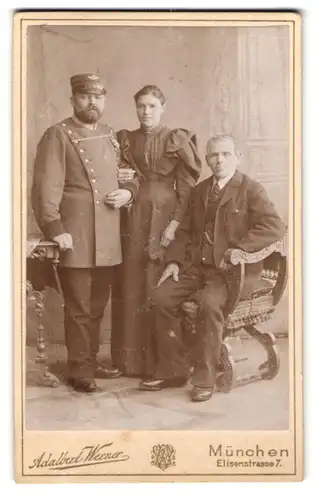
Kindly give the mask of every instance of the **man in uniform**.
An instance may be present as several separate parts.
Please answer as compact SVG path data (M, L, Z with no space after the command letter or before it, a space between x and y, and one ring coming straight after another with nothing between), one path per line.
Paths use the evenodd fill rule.
M99 389L95 382L95 378L113 378L120 375L118 370L108 369L98 363L100 326L105 307L108 302L114 267L122 262L120 231L120 208L131 202L137 189L137 182L133 180L118 184L119 147L112 129L108 126L98 123L104 110L106 90L99 76L92 73L75 75L70 79L72 91L71 102L74 112L72 116L50 127L44 134L37 148L32 189L32 203L34 214L38 224L46 239L52 240L58 243L60 250L59 276L64 298L64 319L66 344L68 356L69 382L76 391L93 392Z
M166 256L167 265L152 299L156 308L155 329L158 359L155 378L141 382L140 390L159 390L167 387L184 385L188 377L189 369L186 363L186 350L183 344L180 323L180 305L192 294L199 291L200 315L195 363L192 381L192 401L205 401L211 398L216 378L224 323L224 310L228 297L226 270L229 264L229 250L235 247L247 252L256 252L280 239L284 236L286 229L262 186L237 169L240 159L233 137L227 136L218 136L209 140L207 146L206 161L213 174L194 188L190 197L188 211L177 231L175 239L168 248ZM262 262L246 266L246 278L250 286L254 286L262 271Z

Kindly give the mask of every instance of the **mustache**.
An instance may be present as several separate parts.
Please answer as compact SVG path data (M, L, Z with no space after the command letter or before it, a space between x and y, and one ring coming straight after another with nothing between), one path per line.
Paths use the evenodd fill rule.
M86 111L93 111L93 110L98 112L99 110L96 106L92 105L88 107L87 107Z

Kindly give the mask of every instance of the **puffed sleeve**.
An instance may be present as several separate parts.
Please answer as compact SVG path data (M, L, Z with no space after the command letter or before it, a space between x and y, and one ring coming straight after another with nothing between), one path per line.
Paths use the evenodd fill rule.
M63 195L65 180L65 140L63 132L57 127L53 126L46 131L38 144L34 167L32 190L32 206L36 220L41 230L46 238L51 239L57 235L65 232L61 219L59 208Z
M199 178L201 170L201 161L198 154L195 134L185 129L178 129L173 131L167 141L166 151L167 157L177 157L178 161L175 170L175 185L177 197L177 207L173 218L181 223L182 219L186 210L190 193Z
M116 133L117 137L117 140L119 144L120 148L120 163L119 167L122 167L127 168L130 166L129 149L130 144L129 137L129 131L124 129L121 130Z

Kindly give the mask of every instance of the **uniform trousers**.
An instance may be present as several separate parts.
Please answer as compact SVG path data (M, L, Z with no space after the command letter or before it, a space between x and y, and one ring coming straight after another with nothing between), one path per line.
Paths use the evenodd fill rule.
M64 316L65 338L68 356L68 367L70 377L77 378L87 378L92 379L96 368L98 351L100 346L100 326L109 297L113 276L113 267L77 268L59 267L59 276L64 297Z
M170 278L155 290L152 297L155 317L155 326L154 331L157 347L157 362L155 374L155 378L165 380L177 377L187 377L189 373L189 363L188 350L184 342L181 321L181 306L183 302L196 292L199 305L199 311L197 325L197 338L195 343L194 360L194 370L191 382L195 386L206 388L214 388L219 361L224 321L223 310L228 298L228 289L224 273L212 266L201 265L197 267L192 266L180 273L178 283Z

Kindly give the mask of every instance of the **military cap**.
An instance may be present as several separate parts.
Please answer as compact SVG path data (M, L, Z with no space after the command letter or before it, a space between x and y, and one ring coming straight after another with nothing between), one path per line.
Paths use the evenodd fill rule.
M106 90L103 83L100 78L100 76L94 73L86 73L80 74L73 75L70 79L71 86L73 95L75 92L82 93L106 94Z

